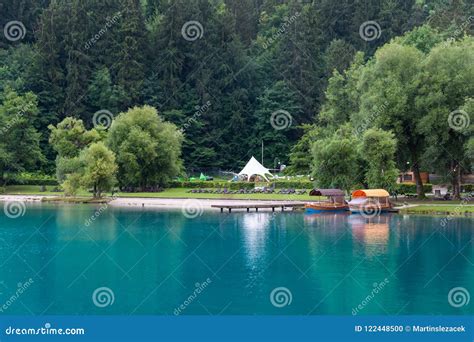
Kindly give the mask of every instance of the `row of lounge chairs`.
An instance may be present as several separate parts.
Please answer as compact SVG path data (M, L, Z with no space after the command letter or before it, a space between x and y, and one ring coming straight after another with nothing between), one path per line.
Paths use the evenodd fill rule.
M307 194L307 190L303 189L304 190L288 189L282 189L278 191L272 188L254 189L248 189L230 190L226 188L222 189L192 189L187 191L187 193L196 193L219 194L281 194L292 195L290 194L299 195Z

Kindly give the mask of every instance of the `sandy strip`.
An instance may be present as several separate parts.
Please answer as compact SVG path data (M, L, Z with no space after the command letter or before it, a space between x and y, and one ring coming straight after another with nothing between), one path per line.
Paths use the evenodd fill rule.
M263 200L217 199L197 199L175 198L143 198L121 197L108 202L108 205L119 207L146 207L178 209L185 207L199 207L203 209L221 210L217 208L211 208L211 205L248 205L263 204L267 205L272 204L279 206L283 203L305 203L300 201L295 201L285 200L281 201L275 200ZM0 195L0 201L40 202L43 197L54 197L56 196L34 195ZM266 208L258 210L271 210L270 208Z
M54 197L54 196L34 195L0 195L0 201L4 201L7 202L12 201L31 202L36 202L41 201L43 197Z
M221 210L218 208L211 208L212 205L250 205L263 204L267 205L274 204L278 206L284 203L305 203L303 202L291 201L285 200L287 201L249 200L221 199L193 199L171 198L118 198L108 203L109 205L116 206L131 206L150 207L173 208L177 208L198 207L204 209ZM271 210L270 208L266 208L258 210Z

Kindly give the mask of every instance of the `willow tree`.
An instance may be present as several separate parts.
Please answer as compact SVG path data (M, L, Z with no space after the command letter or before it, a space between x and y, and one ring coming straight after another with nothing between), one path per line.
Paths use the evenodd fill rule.
M467 157L467 143L473 132L474 120L474 82L474 39L471 37L457 43L446 45L444 42L431 50L424 64L424 75L418 103L418 112L427 112L421 123L420 130L425 134L427 143L425 154L426 163L435 171L444 176L446 180L451 182L454 197L460 199L462 173L468 172L470 167Z
M398 139L397 150L399 157L408 159L411 164L414 173L418 197L425 197L420 173L420 165L425 143L425 137L419 129L425 112L418 110L417 101L422 79L422 62L426 56L414 47L401 45L397 43L391 43L384 46L377 51L373 60L367 64L361 80L360 111L357 118L383 129L392 131Z
M164 121L158 114L156 109L150 106L142 107L135 107L117 116L110 129L107 142L111 149L115 153L118 166L118 176L119 184L123 187L138 187L143 190L150 186L162 186L173 177L177 176L181 170L182 166L181 156L182 134L174 124Z

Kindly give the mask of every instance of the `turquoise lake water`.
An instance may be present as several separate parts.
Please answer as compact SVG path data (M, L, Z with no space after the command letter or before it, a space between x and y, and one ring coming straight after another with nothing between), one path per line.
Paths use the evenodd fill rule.
M17 218L0 215L0 314L198 314L203 315L238 314L302 315L401 314L453 315L474 314L474 299L467 303L468 295L474 295L474 220L470 218L454 218L441 225L443 217L384 215L370 220L358 215L342 214L308 215L300 212L270 213L231 213L205 212L195 218L186 218L180 210L160 211L138 208L106 208L89 226L85 223L100 207L75 205L39 205L27 205L24 215ZM450 291L456 288L464 288L458 298L447 298Z

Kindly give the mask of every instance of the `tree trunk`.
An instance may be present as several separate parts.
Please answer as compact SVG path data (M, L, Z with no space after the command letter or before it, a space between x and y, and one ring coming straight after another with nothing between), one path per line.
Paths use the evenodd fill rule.
M453 198L457 200L460 200L461 196L460 197L461 179L461 168L458 162L457 161L453 161L452 163L453 167L453 176L452 180L453 194Z
M413 161L413 171L415 179L416 187L416 188L418 199L422 199L426 197L424 191L420 173L418 163L415 158Z

